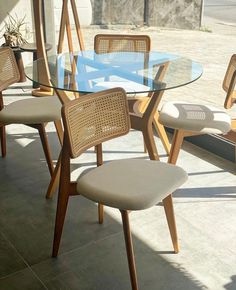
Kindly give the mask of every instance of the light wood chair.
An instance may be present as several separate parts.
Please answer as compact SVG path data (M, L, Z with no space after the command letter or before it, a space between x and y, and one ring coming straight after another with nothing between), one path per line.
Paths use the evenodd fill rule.
M109 53L116 52L135 52L146 53L150 52L151 46L151 41L149 36L145 35L134 35L112 34L97 34L94 39L94 49L97 54ZM138 115L142 114L145 110L151 98L153 93L151 92L145 96L138 94L134 97L129 97L128 99L129 109L130 113ZM153 124L167 154L168 156L170 152L170 144L164 127L158 121L158 112L154 115ZM159 81L163 80L165 70L168 68L166 64L159 72L157 75ZM144 60L144 68L148 63L148 53ZM117 86L121 86L119 83ZM110 85L110 82L107 83ZM131 124L132 127L132 121Z
M159 120L163 125L174 129L174 135L172 141L170 156L168 161L173 164L176 163L184 137L188 136L204 134L226 134L232 130L236 130L236 120L231 120L230 116L223 111L211 106L196 104L189 104L181 102L169 102L164 104L160 112ZM228 66L223 83L223 88L227 93L224 106L227 110L232 107L236 100L236 93L235 89L236 79L236 55L233 55Z
M3 101L2 91L6 89L9 85L13 84L19 80L19 73L14 55L11 49L6 47L7 48L0 48L0 130L1 146L2 156L6 157L6 137L5 126L11 124L24 124L38 130L41 140L45 156L48 166L50 174L52 175L54 169L52 161L47 138L45 129L45 125L49 122L54 122L56 126L60 141L62 141L61 112L61 103L57 96L25 99L13 102L5 107Z
M67 103L63 106L62 115L65 132L61 158L62 162L54 237L53 252L53 257L57 256L63 228L69 197L72 195L80 194L91 200L120 210L122 218L132 289L137 290L138 288L132 241L129 222L129 211L142 210L153 206L166 197L168 193L174 191L186 181L187 175L185 171L179 167L165 163L157 161L138 159L129 159L117 160L102 164L102 160L99 166L85 173L82 173L76 182L71 182L70 175L70 158L76 158L89 148L95 146L100 150L101 143L128 133L130 128L130 124L127 101L125 91L120 87L88 95ZM175 224L174 214L172 210L172 224Z

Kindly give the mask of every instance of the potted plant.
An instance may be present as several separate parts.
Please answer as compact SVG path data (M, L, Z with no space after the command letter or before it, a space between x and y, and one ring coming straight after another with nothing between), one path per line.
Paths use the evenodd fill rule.
M4 26L2 30L4 29L4 33L2 36L4 37L5 41L6 42L2 45L5 46L14 47L18 47L24 43L27 43L26 39L24 39L22 34L21 32L22 26L26 24L25 21L25 16L22 18L18 18L17 14L15 18L9 14L8 15L8 20L4 21Z
M25 21L25 16L22 18L18 18L17 14L15 17L14 17L9 14L8 15L8 20L4 21L4 26L1 32L4 30L4 32L1 37L4 37L5 41L6 42L1 45L11 47L14 53L18 67L20 75L20 77L19 82L23 82L26 81L26 77L25 77L23 61L21 54L21 50L20 46L25 43L27 43L26 38L25 40L21 32L22 26L26 24Z

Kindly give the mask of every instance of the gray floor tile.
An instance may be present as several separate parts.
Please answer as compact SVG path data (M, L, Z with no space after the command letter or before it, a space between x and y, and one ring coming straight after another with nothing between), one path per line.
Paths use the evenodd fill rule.
M33 266L33 269L46 285L50 289L60 289L97 290L101 289L106 290L122 290L130 289L129 273L124 242L123 234L121 233L104 240L96 242L77 250L61 255L54 261L49 260L37 265ZM190 272L169 261L156 252L151 250L147 245L136 238L134 238L135 251L136 255L136 259L140 289L150 290L163 289L177 289L181 290L186 289L191 290L206 289L202 283L192 276Z
M27 269L24 270L16 273L3 279L0 279L0 289L3 290L43 290L47 289L32 272L31 270Z
M0 233L0 278L6 276L15 272L23 269L27 266L24 262L11 243Z

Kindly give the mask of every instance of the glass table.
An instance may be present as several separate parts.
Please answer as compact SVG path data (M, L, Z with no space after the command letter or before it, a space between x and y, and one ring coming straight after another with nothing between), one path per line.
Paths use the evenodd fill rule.
M86 97L86 94L100 91L106 89L116 87L123 87L127 94L127 98L133 98L134 102L134 113L130 112L131 128L142 132L144 140L149 156L151 160L159 160L159 156L156 147L153 132L153 123L167 152L170 145L164 128L158 121L159 114L157 109L165 90L172 89L186 85L198 79L202 74L202 66L199 64L187 58L172 54L159 52L142 53L130 52L116 52L105 54L97 54L93 51L82 51L77 53L64 53L48 57L48 63L45 63L44 59L38 59L25 69L26 75L29 79L43 86L54 88L62 103L70 101L69 92L73 92L76 97ZM60 156L47 192L47 197L50 198L55 190L58 182L60 167ZM50 75L50 83L44 73L46 66ZM144 108L140 109L138 101L142 102L146 100ZM97 159L101 159L101 149L98 150Z
M25 69L26 76L33 81L43 86L54 88L63 103L69 100L65 92L73 92L82 95L95 92L114 87L123 87L127 93L127 97L138 99L142 102L146 98L147 100L145 108L140 111L137 105L134 108L134 113L130 114L132 128L138 130L142 131L144 139L150 159L156 160L159 159L154 140L152 128L153 122L157 125L156 127L165 147L168 147L166 134L162 125L158 123L158 113L157 109L164 91L186 85L198 79L202 73L202 66L190 59L173 54L153 51L149 53L127 52L117 52L102 54L97 54L93 51L81 51L77 53L64 53L48 57L48 66L50 77L50 83L42 72L45 67L45 63L44 59L38 59L30 66Z

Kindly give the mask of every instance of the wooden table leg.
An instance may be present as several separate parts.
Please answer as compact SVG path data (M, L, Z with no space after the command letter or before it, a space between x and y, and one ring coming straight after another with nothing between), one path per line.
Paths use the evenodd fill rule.
M153 93L150 97L151 98L143 114L138 115L134 113L130 113L131 127L131 128L142 132L145 143L149 156L151 160L159 160L159 157L155 143L152 126L154 121L154 117L156 113L157 109L158 106L160 102L164 91L158 91Z

